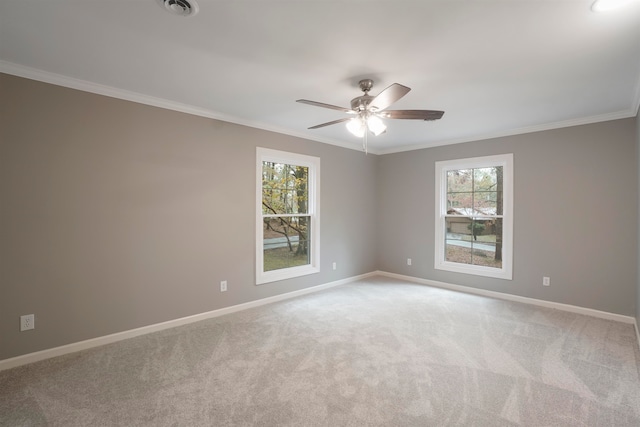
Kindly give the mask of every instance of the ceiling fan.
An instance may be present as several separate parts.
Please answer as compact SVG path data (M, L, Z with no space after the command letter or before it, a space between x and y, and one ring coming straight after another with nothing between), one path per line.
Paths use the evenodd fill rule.
M444 116L444 111L426 110L387 110L387 108L407 94L412 89L398 83L394 83L386 88L376 96L368 95L373 86L373 79L364 79L359 81L359 87L365 94L351 100L351 109L304 99L300 99L295 102L341 111L352 116L339 119L310 127L307 129L315 129L340 123L347 122L347 129L357 137L365 137L365 151L366 143L367 130L377 136L385 132L386 128L382 118L396 119L437 120Z

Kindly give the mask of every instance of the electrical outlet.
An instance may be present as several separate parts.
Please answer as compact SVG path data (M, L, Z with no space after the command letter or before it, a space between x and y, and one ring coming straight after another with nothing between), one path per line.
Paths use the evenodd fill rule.
M337 263L335 262L333 262L332 267L333 270L336 270L337 268Z
M35 328L35 323L34 314L28 314L30 315L26 315L20 316L20 331L22 331L31 330Z
M543 286L550 286L550 277L543 277Z
M227 281L225 280L220 282L220 291L222 292L226 292L227 290Z
M412 265L412 260L413 259L409 258L407 260L407 265L410 266Z

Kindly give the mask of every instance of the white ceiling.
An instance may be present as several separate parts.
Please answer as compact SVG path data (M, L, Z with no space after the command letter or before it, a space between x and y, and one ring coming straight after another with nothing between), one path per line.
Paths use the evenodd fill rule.
M477 0L419 1L397 0L197 0L200 10L196 16L186 18L170 15L153 0L0 0L0 71L44 81L353 148L362 144L340 124L315 130L306 127L344 117L342 112L295 103L299 97L347 107L351 98L361 95L356 83L363 78L374 78L373 95L396 81L413 89L391 109L426 109L445 110L444 118L438 121L387 120L388 133L369 139L369 149L380 154L634 116L640 102L640 0L619 11L591 13L591 0Z

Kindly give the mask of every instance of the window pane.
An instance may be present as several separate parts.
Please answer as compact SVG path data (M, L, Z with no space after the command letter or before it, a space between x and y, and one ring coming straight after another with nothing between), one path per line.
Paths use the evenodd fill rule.
M501 244L502 240L502 219L496 219L485 221L474 221L475 232L473 236L472 249L472 264L497 268L502 268Z
M479 168L473 169L474 177L474 191L496 191L497 176L496 171L496 167L488 167L486 168Z
M502 268L502 219L482 220L462 217L458 218L446 218L445 261L498 268Z
M482 266L498 268L501 268L501 260L495 260L495 243L474 242L472 248L472 264Z
M446 244L446 248L445 261L452 262L464 264L471 264L471 248L459 245L454 241L447 240Z
M263 214L281 214L302 213L306 213L306 201L304 207L305 211L299 213L298 200L295 190L283 190L275 188L263 187L262 206Z
M493 258L495 268L502 268L502 259L503 237L503 218L497 218L490 222L492 227L487 227L488 232L487 235L489 236L493 236L494 248Z
M463 169L461 170L451 170L447 171L447 193L458 192L469 192L473 191L473 169Z
M447 213L454 215L472 215L473 199L473 193L469 192L460 192L456 193L447 193Z
M474 208L476 212L476 215L496 215L497 209L497 191L484 191L480 192L474 192Z
M447 217L446 220L446 225L447 231L446 236L447 240L458 240L471 241L471 230L470 226L471 222L471 219L467 217Z
M277 213L276 209L278 206L276 202L282 198L281 193L279 189L269 188L263 185L262 194L262 210L263 214L270 214Z
M264 272L269 271L310 264L310 259L309 229L310 217L306 216L302 217L289 217L283 216L275 218L265 218L263 222L263 237Z
M445 251L445 261L467 264L471 264L471 248L470 244L471 236L468 226L470 223L470 219L466 217L454 218L448 217L450 218L446 218Z
M308 168L289 164L269 162L263 162L262 173L262 210L263 214L279 214L308 213Z

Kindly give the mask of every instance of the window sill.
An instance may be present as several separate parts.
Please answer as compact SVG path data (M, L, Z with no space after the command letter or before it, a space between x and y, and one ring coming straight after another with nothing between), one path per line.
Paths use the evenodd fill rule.
M508 280L512 280L512 272L506 269L499 269L487 267L461 264L443 261L445 262L436 262L434 268L437 270L441 270L453 272L488 277Z
M257 274L256 281L256 285L260 285L277 281L318 273L321 272L319 268L308 265L305 266L295 267L279 270L275 270L267 272L261 272Z

